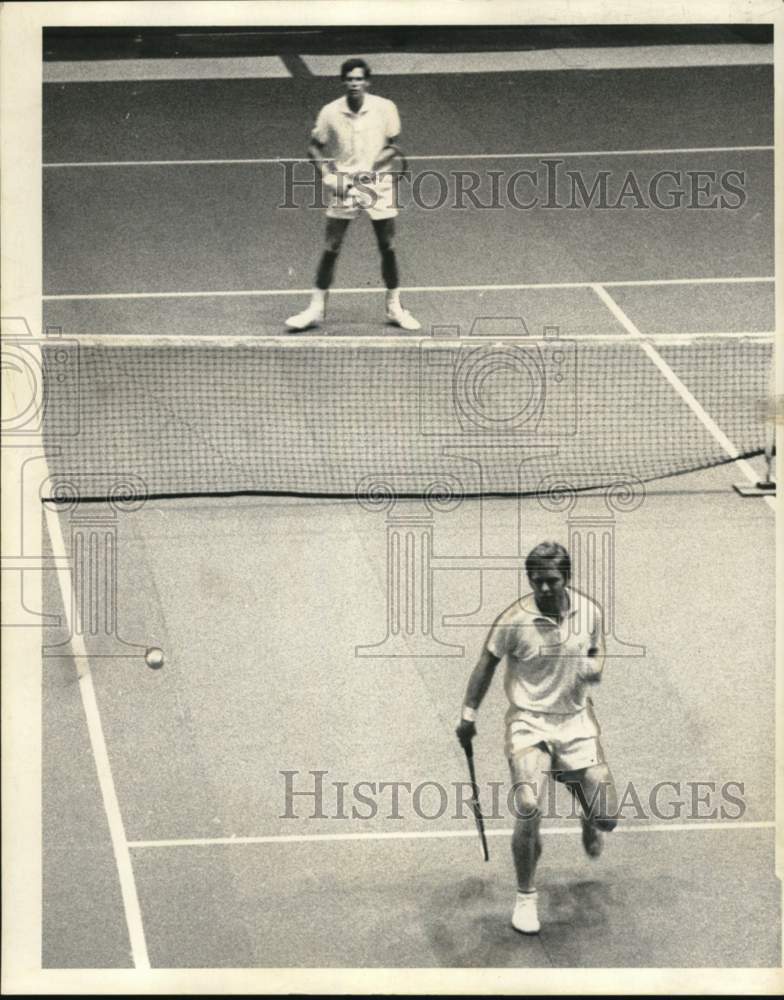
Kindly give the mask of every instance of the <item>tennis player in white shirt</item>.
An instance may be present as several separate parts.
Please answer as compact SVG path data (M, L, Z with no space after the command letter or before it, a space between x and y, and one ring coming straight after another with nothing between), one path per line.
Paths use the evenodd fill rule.
M592 600L570 587L571 564L568 552L559 543L545 542L535 547L526 558L526 570L532 591L503 612L493 625L479 659L470 677L456 736L465 747L475 736L478 709L501 659L506 658L505 690L510 704L506 716L506 752L515 789L515 825L511 846L519 888L511 922L521 933L536 933L540 930L535 883L536 866L541 853L540 824L548 779L555 774L566 783L582 808L583 845L591 858L601 854L603 833L613 831L617 821L617 792L599 740L600 731L588 692L601 680L604 656L601 611Z
M317 165L328 193L328 200L325 244L318 267L310 304L304 311L286 320L286 326L293 331L300 331L320 324L324 319L328 292L333 280L335 266L348 225L364 211L371 219L381 258L382 275L386 288L386 321L406 330L419 330L421 325L400 303L398 267L394 243L397 208L397 188L392 175L382 176L372 189L371 198L361 201L351 181L355 176L371 174L385 152L395 146L401 129L399 114L394 102L369 93L371 70L364 60L352 57L341 66L341 77L346 88L346 95L324 106L317 117L307 155Z

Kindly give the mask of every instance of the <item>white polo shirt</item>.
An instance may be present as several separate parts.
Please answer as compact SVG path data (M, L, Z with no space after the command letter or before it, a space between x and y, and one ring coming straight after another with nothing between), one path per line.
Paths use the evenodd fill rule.
M581 711L587 703L589 685L584 678L586 673L594 673L601 668L602 657L587 657L589 647L603 648L601 611L595 603L577 591L567 588L570 606L560 625L537 609L533 593L524 596L502 613L493 625L485 647L499 659L506 657L505 690L512 710L521 709L544 713L569 714Z
M370 171L381 152L391 139L399 135L401 130L400 118L395 104L390 100L366 92L362 106L357 113L350 110L346 96L342 97L324 106L319 113L312 135L315 140L326 146L325 155L336 162L337 171L348 172Z

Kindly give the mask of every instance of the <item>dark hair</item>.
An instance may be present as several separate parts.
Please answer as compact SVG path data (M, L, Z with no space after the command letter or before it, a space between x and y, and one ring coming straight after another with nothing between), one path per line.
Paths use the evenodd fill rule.
M571 561L569 553L561 544L554 542L544 542L533 548L526 558L525 567L529 577L538 569L549 568L550 564L555 563L557 569L568 580L571 576Z
M354 69L361 68L364 70L364 75L365 79L370 78L371 74L370 66L361 58L352 58L343 62L341 66L341 79L345 79L348 74Z

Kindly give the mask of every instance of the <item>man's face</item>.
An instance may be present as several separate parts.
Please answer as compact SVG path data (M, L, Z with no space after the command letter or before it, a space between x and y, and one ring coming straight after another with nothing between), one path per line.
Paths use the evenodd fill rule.
M366 78L364 69L360 67L352 69L342 80L350 97L358 97L364 95L370 87L370 81Z
M534 591L535 600L540 610L545 613L556 613L561 607L565 588L568 584L568 578L556 566L554 562L538 568L528 578Z

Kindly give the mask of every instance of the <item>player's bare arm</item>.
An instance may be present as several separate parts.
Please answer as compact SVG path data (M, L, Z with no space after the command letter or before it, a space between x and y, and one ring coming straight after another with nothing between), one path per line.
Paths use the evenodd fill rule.
M583 673L583 678L587 683L594 684L600 683L602 677L605 660L605 645L601 622L597 620L594 629L590 645L587 652L588 663Z
M312 137L307 149L308 159L314 164L321 174L322 182L326 188L340 197L344 197L347 191L351 186L352 180L350 176L333 172L333 163L323 155L327 145Z
M307 157L314 163L321 173L323 178L327 166L327 162L323 155L325 144L314 138L311 138L307 150Z
M583 674L583 678L587 683L594 684L600 683L602 678L604 663L604 652L603 648L593 647L588 652L588 657L590 664Z
M478 709L492 681L496 667L501 660L486 648L484 648L469 678L464 704L474 710Z
M404 154L399 142L400 136L396 135L388 140L387 144L381 152L374 164L374 167L377 172L382 173L396 157L404 156Z
M463 745L470 742L476 734L476 726L475 721L476 713L489 688L500 659L485 647L482 652L469 678L464 702L463 715L456 731L457 737Z

